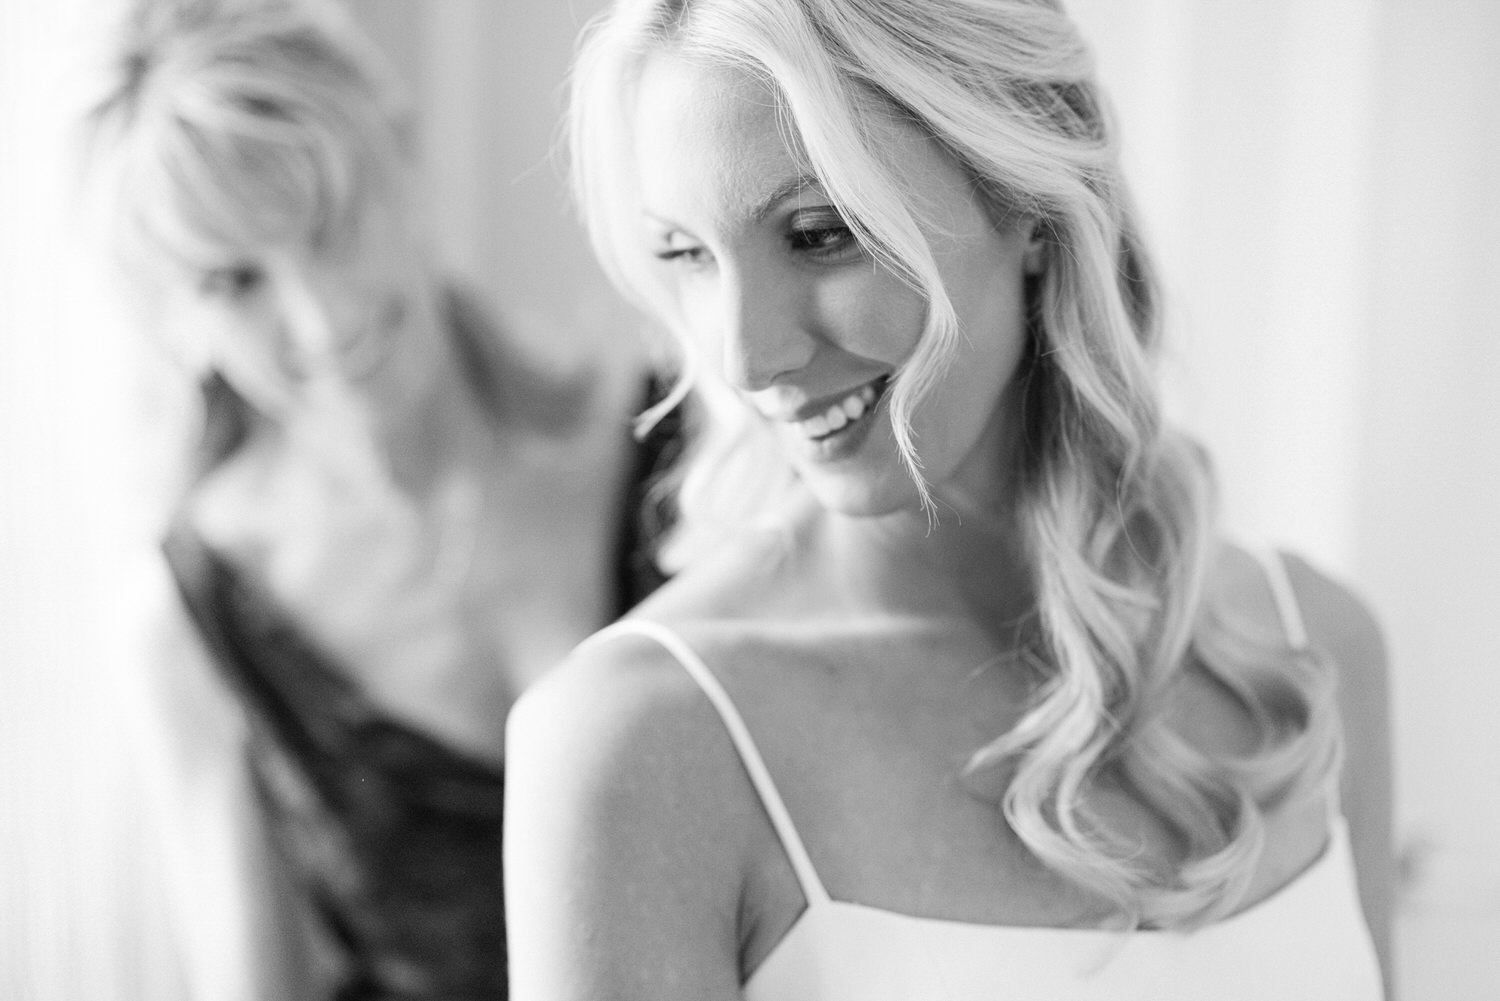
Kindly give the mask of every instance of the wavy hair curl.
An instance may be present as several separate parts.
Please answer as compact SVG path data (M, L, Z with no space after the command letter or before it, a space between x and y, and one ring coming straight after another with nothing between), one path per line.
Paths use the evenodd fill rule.
M1038 695L1019 723L973 754L969 772L1006 774L1003 816L1030 851L1056 872L1117 905L1121 926L1194 927L1226 915L1244 896L1263 845L1266 813L1279 803L1322 794L1339 761L1341 741L1327 664L1215 611L1206 598L1206 576L1215 545L1213 476L1202 450L1164 421L1156 371L1161 335L1159 292L1119 164L1116 135L1085 45L1056 0L620 0L587 30L574 67L570 125L575 191L600 261L618 286L647 312L672 322L638 239L636 182L626 169L633 84L653 52L738 67L767 81L780 101L781 114L832 200L869 252L925 295L928 318L917 349L892 380L891 416L901 456L931 510L909 417L922 398L939 387L957 336L956 320L922 231L881 150L868 141L872 116L895 113L918 125L973 177L994 216L1035 219L1045 242L1045 267L1028 288L1031 338L1023 368L1023 447L1015 470L1017 515L1038 605L1026 655L1044 674ZM684 378L678 395L695 394L706 414L680 489L681 530L672 554L681 563L728 531L777 515L798 493L797 479L761 424L723 384ZM1245 756L1215 757L1198 750L1169 725L1163 710L1169 690L1193 659L1245 706L1259 731L1257 746ZM1125 787L1164 820L1180 839L1182 855L1167 865L1142 862L1136 845L1092 808L1087 792L1103 779Z

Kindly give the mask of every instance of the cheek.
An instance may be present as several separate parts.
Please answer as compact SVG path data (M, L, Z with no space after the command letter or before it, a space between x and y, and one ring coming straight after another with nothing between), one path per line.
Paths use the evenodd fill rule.
M941 381L914 416L919 439L928 443L935 466L945 465L945 460L967 452L977 440L1000 427L995 422L1004 420L1002 408L1009 387L1014 383L1028 334L1025 316L1024 277L1018 268L988 266L985 258L977 254L971 266L949 276L948 293L960 325L953 358Z
M723 357L722 314L723 306L718 300L711 282L701 279L687 283L662 296L660 315L671 318L672 333L685 353L701 365L707 366L705 371L717 374Z
M273 307L258 296L243 302L217 302L187 301L172 312L173 327L183 341L196 343L205 352L217 357L244 357L250 355L264 356L275 351L283 336L283 322Z
M870 265L851 267L835 280L823 283L818 294L817 315L827 337L846 351L893 366L905 361L914 350L920 338L926 316L925 302L919 294L887 270Z
M385 335L394 335L407 325L412 311L408 296L401 294L399 290L390 290L380 301L380 306L376 319L376 324L379 332Z
M1019 252L1008 242L998 246L982 247L964 259L947 280L948 293L960 325L959 364L984 374L986 382L998 391L1013 373L1027 339L1024 268Z
M393 247L372 251L360 265L350 269L341 286L360 296L377 299L389 296L413 282L419 265L415 259L408 259Z
M202 308L171 299L159 302L149 318L153 331L159 333L173 361L180 364L193 373L204 374L213 367L224 336L212 318L204 317Z
M257 349L268 349L277 346L286 336L290 322L284 311L270 296L257 296L244 302L225 306L219 312L220 329L227 335Z

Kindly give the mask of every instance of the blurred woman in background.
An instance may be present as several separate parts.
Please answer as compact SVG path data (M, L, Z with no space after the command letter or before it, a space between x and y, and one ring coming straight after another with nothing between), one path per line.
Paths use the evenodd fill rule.
M640 356L624 339L616 356L547 363L525 351L435 264L412 166L411 124L383 64L333 7L307 0L157 2L134 8L111 90L90 118L90 172L147 332L168 349L169 379L192 403L177 429L165 552L178 595L163 616L158 682L178 721L179 801L190 829L179 896L189 939L233 920L210 899L215 853L237 855L250 945L243 951L260 995L303 998L492 998L505 996L505 935L500 884L504 720L515 696L582 637L613 619L658 583L643 490L661 458L664 433L634 442L629 418L647 404L650 381ZM248 776L253 810L236 822L229 788ZM232 971L209 969L201 975L253 996ZM231 693L227 730L212 708ZM218 671L210 684L196 673L206 657Z

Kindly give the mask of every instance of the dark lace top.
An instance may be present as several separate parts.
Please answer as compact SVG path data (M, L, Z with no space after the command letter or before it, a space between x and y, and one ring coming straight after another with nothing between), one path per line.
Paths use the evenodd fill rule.
M339 1001L462 1001L506 998L506 954L501 865L503 772L387 715L257 587L180 521L163 547L187 610L250 722L248 766L272 845L314 927L310 956L320 980L332 985L324 996ZM671 415L637 446L633 471L617 537L614 611L621 614L663 581L651 556L651 544L665 520L648 487L678 449L679 427ZM205 446L221 456L233 450L234 434Z

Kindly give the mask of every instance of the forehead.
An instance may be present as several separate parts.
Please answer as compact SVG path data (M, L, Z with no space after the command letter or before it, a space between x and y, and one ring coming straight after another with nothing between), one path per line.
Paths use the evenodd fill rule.
M733 65L707 65L668 52L651 57L642 69L634 112L635 159L644 213L665 222L713 232L727 233L752 225L789 194L815 189L823 198L837 195L815 172L776 90L760 76ZM939 239L983 219L997 225L1003 221L986 200L975 180L926 130L886 103L872 96L861 104L858 127L870 156L859 184L885 186L889 196L912 214L928 240Z
M815 183L810 167L779 111L779 98L769 84L747 71L733 66L708 66L671 54L652 56L644 66L637 93L634 127L636 166L646 212L674 219L684 215L726 226L748 223L770 198L794 185Z

